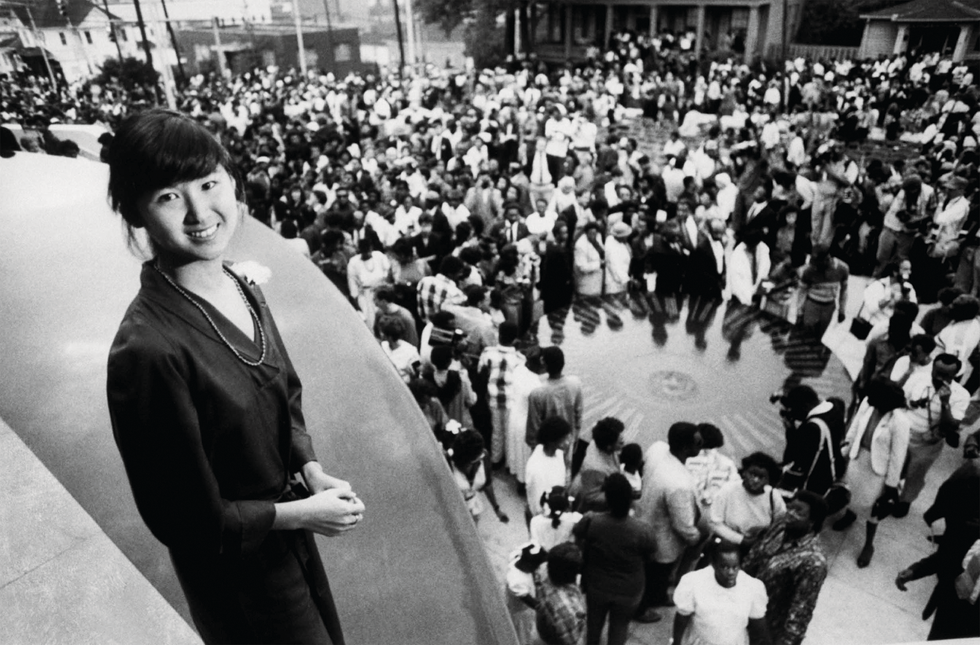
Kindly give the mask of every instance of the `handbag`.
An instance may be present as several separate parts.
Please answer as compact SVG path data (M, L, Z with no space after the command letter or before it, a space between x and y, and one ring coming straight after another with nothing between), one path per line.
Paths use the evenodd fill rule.
M860 340L866 340L872 328L872 323L862 316L864 306L862 302L861 309L851 322L850 329L850 333L856 338Z

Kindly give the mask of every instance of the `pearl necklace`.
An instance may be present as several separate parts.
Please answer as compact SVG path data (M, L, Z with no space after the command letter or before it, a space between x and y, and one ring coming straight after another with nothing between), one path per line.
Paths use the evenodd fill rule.
M200 311L222 341L242 363L252 367L257 367L264 361L267 349L265 336L263 327L259 318L243 291L238 281L227 268L223 266L223 271L231 278L239 294L244 302L255 325L259 332L260 346L260 358L256 361L251 361L244 357L224 335L202 305L193 298L168 275L155 264L150 265L180 294Z

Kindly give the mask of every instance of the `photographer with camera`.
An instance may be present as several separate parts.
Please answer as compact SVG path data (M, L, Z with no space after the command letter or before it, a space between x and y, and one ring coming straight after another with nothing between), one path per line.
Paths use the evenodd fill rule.
M780 487L785 491L808 490L822 496L826 494L842 474L840 445L844 435L844 406L831 401L822 401L811 387L804 385L797 385L784 394L772 396L780 406L780 412L786 432L786 446L783 457L783 475ZM831 508L831 514L841 508Z
M908 416L911 426L904 486L893 513L894 517L904 517L924 487L926 474L941 453L944 441L952 447L958 447L960 425L969 403L970 394L954 380L961 367L961 361L953 354L940 354L934 358L931 373L920 372L912 375L905 384L904 389L908 404Z
M930 223L937 208L937 200L934 188L924 183L919 175L913 173L904 178L901 189L892 202L884 218L884 227L879 237L876 268L874 274L875 278L882 277L891 262L898 260L907 260L914 240L922 234L922 229Z

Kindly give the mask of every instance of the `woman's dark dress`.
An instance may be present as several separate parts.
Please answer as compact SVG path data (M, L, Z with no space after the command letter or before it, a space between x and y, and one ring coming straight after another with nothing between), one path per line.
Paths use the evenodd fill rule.
M301 386L261 292L238 280L261 319L268 347L263 364L253 368L242 363L220 339L203 315L147 263L142 270L140 291L125 314L109 354L107 391L112 426L139 512L154 536L167 546L197 628L205 642L293 642L344 643L333 599L312 535L309 531L272 531L276 502L290 499L288 478L306 463L316 459L301 409ZM260 356L259 346L205 301L198 300L231 343L252 362Z

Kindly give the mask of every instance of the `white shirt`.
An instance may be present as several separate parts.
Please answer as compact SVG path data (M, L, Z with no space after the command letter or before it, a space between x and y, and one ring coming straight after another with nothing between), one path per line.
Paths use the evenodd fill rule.
M925 433L936 427L941 419L941 402L933 383L931 369L927 372L923 371L910 377L903 388L909 405L907 412L912 434ZM951 382L950 387L951 393L949 401L950 410L953 418L962 421L969 403L970 394L956 382Z
M740 478L726 483L717 493L710 508L710 521L713 529L718 536L731 542L740 543L748 532L769 526L773 520L786 512L785 502L780 494L775 492L773 488L767 485L761 495L752 495L745 488Z
M969 357L980 343L980 322L973 318L968 320L952 323L941 330L936 337L937 349L941 352L952 354L961 360L962 364L959 375L963 374L966 368Z
M533 515L538 515L542 512L541 497L556 486L566 486L566 470L563 450L557 450L554 456L550 457L545 454L543 445L538 444L534 449L526 464L525 483L528 506Z
M679 614L693 616L680 645L749 645L748 625L749 619L759 619L765 616L768 598L764 583L740 570L736 577L736 584L731 588L722 587L716 580L713 567L711 566L682 575L672 598Z

